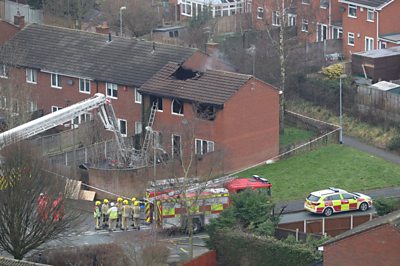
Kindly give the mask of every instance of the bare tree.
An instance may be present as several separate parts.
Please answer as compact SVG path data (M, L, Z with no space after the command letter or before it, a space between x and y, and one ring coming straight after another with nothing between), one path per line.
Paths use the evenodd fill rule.
M124 6L127 8L123 12L122 18L124 31L125 34L134 37L138 37L150 33L152 29L161 24L161 15L157 7L152 5L152 1L140 0L126 1L128 0L105 0L101 6L101 9L107 20L110 26L114 31L119 32L120 26L120 8Z
M73 191L66 190L66 185L64 181L48 175L46 171L46 163L34 147L24 141L5 147L1 152L3 159L0 169L1 173L0 182L0 248L14 256L17 259L22 259L28 252L37 248L48 241L60 238L60 233L64 232L75 225L79 218L79 212L74 210L70 203L66 200Z

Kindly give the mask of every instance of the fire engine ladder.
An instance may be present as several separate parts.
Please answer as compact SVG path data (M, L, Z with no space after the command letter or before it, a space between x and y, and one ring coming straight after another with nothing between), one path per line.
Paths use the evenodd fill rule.
M104 94L97 93L92 97L85 100L72 105L61 109L57 111L36 119L11 129L0 134L0 148L33 136L40 133L69 121L84 113L85 113L102 105L106 102L106 98Z
M157 105L157 101L155 101L152 106L147 126L145 127L146 131L144 140L141 151L141 156L144 160L145 159L150 143L150 138L153 137L153 132L152 128L155 118L156 113L158 108Z
M222 177L214 179L200 183L197 183L190 186L187 190L187 192L192 192L203 189L208 188L218 188L223 187L224 184L236 178L237 177L229 176L225 176L223 177Z

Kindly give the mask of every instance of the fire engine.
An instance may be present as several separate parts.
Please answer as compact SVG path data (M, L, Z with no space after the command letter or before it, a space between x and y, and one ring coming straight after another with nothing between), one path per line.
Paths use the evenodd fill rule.
M221 212L230 206L230 194L239 193L246 189L267 189L270 195L272 184L266 179L255 175L250 178L224 177L201 183L185 184L185 189L177 189L173 187L180 187L179 183L183 184L186 179L172 180L160 180L156 182L151 182L151 186L146 192L146 222L151 223L155 222L156 228L173 230L178 229L187 231L188 217L189 212L192 218L193 232L197 233L214 218L218 217Z

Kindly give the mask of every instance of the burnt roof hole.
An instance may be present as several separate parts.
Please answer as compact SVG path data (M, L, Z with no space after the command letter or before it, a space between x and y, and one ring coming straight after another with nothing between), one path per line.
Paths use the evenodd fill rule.
M196 71L193 71L189 69L186 69L182 67L180 67L171 75L174 77L179 80L196 79L200 77L201 75L202 74Z

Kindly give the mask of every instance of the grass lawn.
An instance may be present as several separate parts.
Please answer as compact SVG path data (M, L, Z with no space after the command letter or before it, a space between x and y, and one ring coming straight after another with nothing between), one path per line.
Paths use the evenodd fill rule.
M282 147L291 144L302 142L306 142L315 137L316 135L314 132L294 127L285 126L284 134L280 136L280 146Z
M279 161L273 164L265 165L244 171L237 176L249 176L256 174L268 178L272 184L272 195L275 201L281 201L297 199L303 199L312 191L324 189L331 186L341 188L350 191L356 191L360 192L370 189L394 186L400 186L400 166L346 146L337 144L333 144L310 152Z

